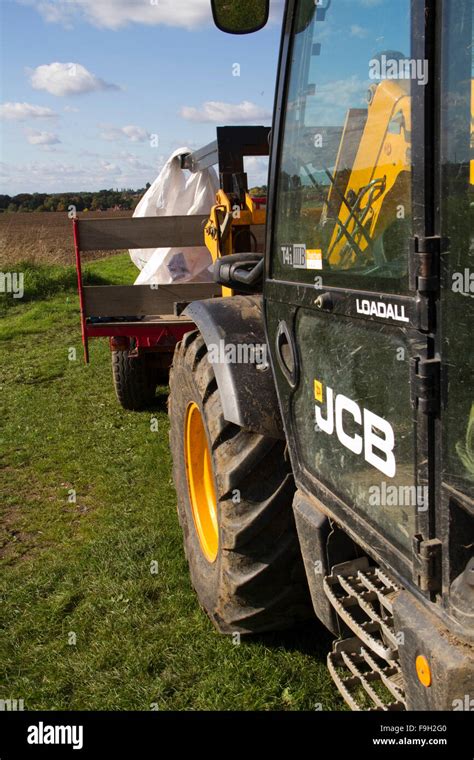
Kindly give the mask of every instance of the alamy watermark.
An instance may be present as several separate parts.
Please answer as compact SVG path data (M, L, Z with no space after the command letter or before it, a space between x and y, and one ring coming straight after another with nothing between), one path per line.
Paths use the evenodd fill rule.
M83 748L83 725L53 725L45 724L41 721L37 724L28 726L27 743L31 745L71 745L73 750L79 750Z
M428 61L425 59L411 59L399 57L391 57L383 54L369 61L369 78L373 80L380 80L384 79L391 80L414 80L420 85L425 86L428 82Z
M13 295L13 297L18 299L23 298L24 292L24 273L20 272L0 272L0 293L9 293Z
M412 507L416 508L418 512L423 512L427 511L429 504L429 490L428 486L402 485L392 485L383 481L379 484L370 486L368 490L369 494L368 502L370 506L383 506Z
M267 355L267 344L237 343L227 343L222 339L216 344L208 344L208 359L211 364L255 364L265 368L268 366Z
M468 268L466 268L461 272L456 272L452 273L452 290L453 292L471 296L474 295L474 271L472 271Z
M465 694L462 698L457 698L452 701L452 707L453 711L474 711L474 699L469 694Z
M24 699L13 699L0 699L0 712L7 711L24 711L25 707L24 706Z

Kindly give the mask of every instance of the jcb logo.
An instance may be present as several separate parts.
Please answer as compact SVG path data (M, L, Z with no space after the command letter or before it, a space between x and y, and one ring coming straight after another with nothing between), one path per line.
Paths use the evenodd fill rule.
M315 403L315 422L318 429L331 436L335 431L341 444L354 453L359 455L363 453L366 461L390 478L394 477L396 473L396 463L393 451L395 442L393 427L386 420L367 409L361 409L356 402L342 394L334 395L332 388L326 387L326 418L324 418L320 406ZM362 435L358 434L350 435L344 430L344 421L345 415L350 415L356 424L362 427ZM314 394L316 402L323 403L323 385L320 381L314 380Z

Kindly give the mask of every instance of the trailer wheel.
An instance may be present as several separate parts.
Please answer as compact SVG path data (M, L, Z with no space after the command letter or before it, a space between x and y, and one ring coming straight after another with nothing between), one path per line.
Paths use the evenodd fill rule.
M224 420L221 401L212 366L208 360L206 346L199 331L187 334L177 347L170 375L169 413L170 417L170 443L173 459L173 474L177 495L179 520L183 531L184 545L192 582L202 606L218 630L223 633L252 633L284 628L313 615L293 517L292 503L295 487L289 463L285 455L285 442L246 431Z
M145 356L131 357L128 350L113 350L112 355L112 369L114 386L117 399L123 408L129 410L140 410L149 405L154 400L157 383L149 367Z
M154 376L156 385L165 386L169 385L169 369L163 368L159 368L154 370Z
M169 385L169 374L171 365L173 360L174 350L174 345L171 350L157 354L150 354L149 357L150 363L150 371L156 385L167 386Z

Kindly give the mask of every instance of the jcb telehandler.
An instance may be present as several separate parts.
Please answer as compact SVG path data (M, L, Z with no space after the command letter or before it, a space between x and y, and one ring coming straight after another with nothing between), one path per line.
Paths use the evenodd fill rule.
M136 377L150 389L150 358L160 371L167 366L157 360L178 340L170 374L170 439L179 515L192 582L204 609L220 632L246 634L287 627L314 614L336 637L327 665L344 699L354 709L474 710L474 529L474 428L472 319L474 315L472 109L473 28L471 0L400 0L369 4L334 0L285 0L273 127L219 127L216 142L181 158L183 168L194 171L219 163L221 188L209 217L75 221L84 344L93 335L111 335L114 352L121 352L129 407L142 403ZM79 249L195 244L203 237L214 261L214 284L126 288L82 288ZM211 0L214 19L220 30L238 34L256 32L268 22L269 0ZM248 192L243 156L271 154L266 211Z
M472 317L474 313L471 147L472 0L400 0L376 4L321 0L286 0L271 144L265 254L230 245L233 208L249 211L240 191L246 180L240 171L223 187L205 233L215 243L215 281L227 288L226 297L193 302L184 312L197 326L176 347L170 378L170 438L179 515L193 585L203 607L219 631L249 633L287 626L308 615L307 588L316 615L337 637L327 664L340 691L353 709L474 709L473 616L474 585L473 530L474 434ZM223 32L246 33L263 27L268 19L268 1L212 0L213 17Z

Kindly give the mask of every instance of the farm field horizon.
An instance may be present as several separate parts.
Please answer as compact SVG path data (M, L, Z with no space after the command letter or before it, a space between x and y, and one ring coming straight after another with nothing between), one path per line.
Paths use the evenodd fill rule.
M67 212L59 211L49 212L18 212L10 213L6 212L0 214L0 268L21 262L28 262L34 264L59 264L74 265L74 253L72 223ZM110 210L98 211L78 212L77 218L109 218L132 217L133 211L129 210ZM111 255L106 252L89 252L82 255L84 262Z

